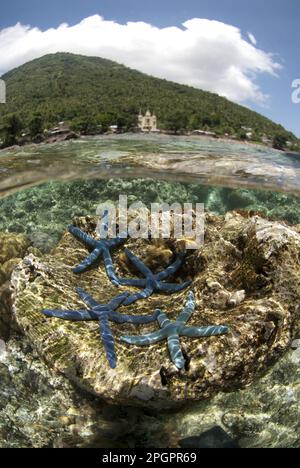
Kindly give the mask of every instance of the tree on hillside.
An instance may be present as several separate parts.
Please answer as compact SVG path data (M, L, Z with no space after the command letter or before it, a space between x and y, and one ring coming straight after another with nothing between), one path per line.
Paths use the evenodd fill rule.
M175 112L175 113L168 116L167 117L165 121L165 125L166 129L175 132L173 133L178 133L179 131L183 131L187 130L188 126L188 117L186 113L180 112Z
M101 126L101 130L103 134L104 133L108 131L111 125L114 125L116 121L116 117L114 115L106 113L107 114L103 113L105 114L100 114L98 117L99 122Z
M16 114L11 114L7 116L6 116L4 120L3 124L1 128L1 134L3 138L3 146L6 147L11 146L17 144L21 131L23 127L22 123L18 115Z
M278 133L274 136L273 141L273 147L276 149L281 150L285 150L287 145L287 136L282 133Z
M239 129L236 133L237 138L240 140L247 140L247 132L245 130L241 129Z
M116 120L116 124L117 124L119 130L124 131L128 131L133 128L137 125L137 119L135 115L127 114L124 113L124 114L119 115Z
M43 133L43 119L41 115L39 114L34 114L29 122L29 130L31 138L35 138Z
M101 133L100 132L100 124L97 120L96 118L92 117L85 116L83 117L74 118L71 124L71 129L76 132L78 132L84 135Z

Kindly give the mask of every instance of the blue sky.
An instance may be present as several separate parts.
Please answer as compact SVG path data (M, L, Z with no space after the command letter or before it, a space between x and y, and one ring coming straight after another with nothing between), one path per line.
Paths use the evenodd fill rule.
M85 18L97 14L118 24L125 24L129 21L133 22L142 21L161 28L176 26L182 28L182 23L193 18L198 18L214 20L239 28L246 39L248 31L255 36L257 42L256 48L268 53L274 53L273 61L282 65L282 69L273 69L277 77L267 72L257 73L256 79L252 75L251 80L258 86L263 94L271 97L263 104L254 99L245 100L239 99L239 93L236 100L241 100L250 107L282 124L300 137L300 105L293 104L291 98L291 84L293 80L300 79L299 55L300 39L300 0L254 0L250 2L246 0L170 0L145 2L133 0L54 0L50 3L36 0L11 0L1 4L0 30L14 26L17 22L44 30L51 28L56 28L62 23L67 23L71 26L79 23ZM4 56L0 44L0 70L5 71ZM158 70L158 63L153 69L153 74L164 76L167 72ZM17 53L16 64L26 61L27 55L22 58ZM215 67L219 66L220 58L217 54ZM190 78L179 75L182 82ZM142 71L148 71L144 63ZM135 60L128 63L140 63ZM193 83L191 75L189 83ZM170 79L170 74L165 76Z

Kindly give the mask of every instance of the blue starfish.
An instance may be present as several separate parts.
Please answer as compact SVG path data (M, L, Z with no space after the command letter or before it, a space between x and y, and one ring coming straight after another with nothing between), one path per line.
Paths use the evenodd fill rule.
M145 346L157 343L163 340L167 339L170 353L172 361L179 370L185 367L185 360L181 349L179 337L181 336L192 337L206 337L227 334L230 329L226 326L189 327L185 326L195 309L195 299L194 294L190 291L185 307L175 322L168 319L167 315L159 310L156 310L159 314L157 319L160 326L161 330L146 335L136 336L122 336L121 340L126 343L141 346Z
M119 282L114 269L110 252L110 249L115 247L125 242L126 239L122 237L118 237L111 239L103 239L97 240L93 238L86 233L82 231L78 228L72 225L67 228L71 234L90 248L93 249L90 255L85 258L85 260L73 270L76 274L80 273L86 270L102 256L106 270L107 274L109 278L115 286L119 286ZM102 219L102 227L106 232L108 229L108 223L107 218L108 212L105 212Z
M100 325L100 332L102 341L106 352L107 358L111 368L116 368L116 356L114 344L114 339L109 324L109 320L120 324L124 323L143 324L147 324L156 320L159 312L156 312L152 315L148 316L144 315L127 315L116 312L116 309L122 304L129 293L125 292L111 300L108 304L101 305L97 302L87 293L82 288L77 288L76 290L81 299L85 302L88 307L88 310L43 310L42 313L47 316L74 321L87 321L98 320Z
M162 291L162 292L171 293L178 292L184 289L190 285L193 281L189 281L180 284L172 283L164 283L163 281L178 270L182 264L185 254L183 252L178 255L176 261L164 270L157 274L153 274L151 270L137 257L132 252L125 248L126 255L136 268L144 275L145 279L122 279L118 278L119 284L144 288L141 292L131 295L124 301L124 305L129 305L140 299L147 298L151 296L153 292Z

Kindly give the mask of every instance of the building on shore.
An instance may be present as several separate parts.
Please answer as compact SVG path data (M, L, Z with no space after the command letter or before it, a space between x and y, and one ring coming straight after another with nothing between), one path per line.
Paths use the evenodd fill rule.
M138 129L143 132L156 132L158 131L157 126L157 118L155 114L151 114L150 110L147 110L146 114L144 116L140 110L140 112L138 118Z
M70 128L69 125L65 124L65 122L61 121L63 122L59 122L58 126L52 128L48 130L45 130L44 133L45 133L49 136L56 136L66 134L70 132Z
M203 136L216 138L217 136L215 132L207 131L199 129L197 130L193 130L191 133L191 135L194 135Z

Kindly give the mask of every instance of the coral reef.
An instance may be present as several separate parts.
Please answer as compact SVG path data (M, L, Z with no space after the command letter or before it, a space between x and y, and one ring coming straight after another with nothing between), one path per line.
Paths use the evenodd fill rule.
M171 427L177 427L179 432L176 437L192 437L197 436L215 426L220 426L236 440L242 448L299 448L300 391L299 387L300 375L300 348L296 349L290 349L262 376L245 389L233 391L229 393L220 393L211 399L200 403L195 403L173 415L165 415L164 420L165 426L169 428L171 434Z
M115 404L143 406L150 408L167 408L210 397L222 390L229 391L249 384L287 349L298 329L300 288L299 261L300 240L299 229L266 220L257 216L251 217L229 212L225 217L206 214L205 244L198 250L190 251L177 279L181 281L193 280L193 289L197 302L197 308L191 319L191 325L225 324L231 329L228 335L203 341L182 338L182 349L186 362L185 370L178 370L169 360L168 351L163 343L137 350L119 341L123 335L152 333L156 328L151 324L135 329L131 324L112 325L119 362L117 369L109 369L103 349L98 344L98 330L91 321L84 325L58 321L49 321L39 312L43 309L58 309L63 299L66 309L76 310L80 307L74 288L78 284L103 302L109 302L115 295L115 289L108 279L103 266L85 272L79 277L72 274L72 266L81 260L82 254L67 231L55 249L50 254L25 256L12 275L13 305L16 320L39 353L49 365L92 394ZM139 314L147 315L159 307L172 311L168 319L173 320L182 309L185 301L185 292L178 292L173 295L153 296L139 303ZM126 246L144 261L149 255L150 241L129 239ZM74 220L74 225L92 235L97 221L91 217ZM113 252L113 260L118 276L124 275L124 263L117 252ZM180 249L176 241L168 240L165 247L175 254ZM134 287L125 288L133 292Z
M0 278L0 447L103 447L107 448L150 447L178 447L183 443L200 446L227 440L242 447L299 447L300 393L299 257L300 209L299 196L277 192L286 189L297 171L297 156L266 154L275 174L274 185L276 192L249 189L265 182L264 149L258 149L257 168L252 175L236 170L235 161L244 160L244 167L252 163L251 147L239 148L231 162L232 146L224 151L224 142L219 142L219 149L178 138L159 146L150 135L137 140L135 135L123 145L113 137L107 142L98 139L57 145L28 147L3 154L2 188L16 194L0 199ZM77 285L90 292L98 303L109 303L119 292L108 279L102 263L76 277L71 269L84 260L88 251L64 229L76 216L75 226L95 238L95 219L86 216L95 212L99 203L108 200L117 202L119 193L128 195L128 204L142 200L146 204L157 202L204 203L207 210L219 215L236 210L223 216L206 215L205 245L197 251L189 251L185 262L172 280L180 282L192 281L197 307L190 319L191 326L227 323L231 330L226 336L201 339L184 337L180 338L185 367L180 370L171 363L166 341L141 349L122 343L120 336L150 334L157 330L157 324L136 325L110 323L120 368L110 369L103 346L99 341L98 322L77 323L47 318L40 312L44 309L82 309L82 302L76 292ZM129 240L126 246L156 275L169 266L181 249L182 245L170 240ZM194 171L199 152L206 155L200 157L199 173L207 181L205 163L210 161L212 169L222 156L235 168L232 183L244 180L245 188L235 189L200 185ZM183 291L171 295L154 295L121 312L146 315L160 307L174 322L183 308L187 296ZM74 179L80 177L98 177L107 162L132 153L148 157L151 176L168 178L170 182L143 178L146 172L135 162L129 167L120 166L105 174L124 178L102 180ZM159 159L166 151L177 166L177 160L193 168L187 179L179 169L180 180L198 181L194 183L171 182L170 166L163 172ZM137 272L122 249L114 249L112 256L117 275L122 278L135 277ZM62 182L49 182L24 190L29 184L60 177ZM135 294L139 290L125 285L119 288ZM220 180L229 183L219 169ZM152 162L161 167L155 172Z
M163 423L153 414L146 413L142 410L135 408L108 406L80 390L76 389L68 380L52 371L40 359L38 354L32 349L31 344L26 338L18 336L9 340L6 346L0 339L0 448L84 448L88 447L95 448L158 447L166 447L177 442L171 442L169 434L164 431Z
M225 188L204 186L197 183L190 183L170 182L137 178L133 180L123 179L99 180L79 180L72 182L51 182L29 189L21 191L1 200L0 211L0 231L8 230L9 232L25 234L36 247L45 252L53 248L61 236L66 226L75 216L85 216L91 213L95 213L98 204L106 200L117 201L119 192L127 196L129 204L141 200L146 204L157 202L180 203L204 203L207 210L220 214L224 214L230 210L242 209L252 212L259 212L272 219L285 220L292 224L300 223L300 208L299 197L292 195L261 190ZM14 217L10 216L13 211Z
M6 233L0 233L0 338L8 338L11 326L11 315L12 317L10 299L10 278L13 270L25 255L29 247L29 241L22 235Z

